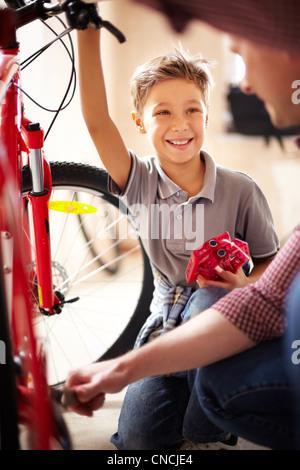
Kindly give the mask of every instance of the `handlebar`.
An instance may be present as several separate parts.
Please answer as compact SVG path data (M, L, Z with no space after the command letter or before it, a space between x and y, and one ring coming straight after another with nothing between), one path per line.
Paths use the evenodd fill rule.
M90 26L96 29L105 28L117 38L120 43L127 41L122 32L108 21L102 19L99 15L96 5L91 3L87 4L80 0L64 0L62 4L58 3L52 3L46 0L35 0L24 6L23 0L5 0L8 7L0 11L0 45L2 45L15 42L15 31L19 28L32 22L38 19L46 20L49 18L64 12L71 30L73 29L82 30Z

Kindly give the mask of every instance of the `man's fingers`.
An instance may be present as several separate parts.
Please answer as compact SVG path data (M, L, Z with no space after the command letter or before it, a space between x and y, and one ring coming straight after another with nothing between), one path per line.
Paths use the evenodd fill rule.
M61 401L63 405L63 406L67 407L67 408L76 403L77 403L78 399L75 390L65 388L62 397Z
M88 416L92 416L94 411L95 411L102 407L105 401L105 393L99 393L91 399L89 399L89 394L87 394L84 387L79 387L75 390L65 390L62 397L62 404L66 407L75 412L82 415Z

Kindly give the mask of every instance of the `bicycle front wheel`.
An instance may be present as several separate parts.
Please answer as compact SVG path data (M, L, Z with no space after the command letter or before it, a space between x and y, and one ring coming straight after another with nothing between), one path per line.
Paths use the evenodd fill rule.
M62 383L70 369L93 362L117 356L132 348L138 332L148 315L153 289L152 271L130 215L122 203L107 191L107 172L102 169L83 164L59 162L51 162L51 170L53 187L50 205L50 233L54 289L64 296L65 300L61 313L49 316L45 315L36 307L34 322L37 334L47 349L48 380L51 385ZM25 167L23 171L23 198L31 189L31 176L29 168ZM33 284L33 291L37 292Z

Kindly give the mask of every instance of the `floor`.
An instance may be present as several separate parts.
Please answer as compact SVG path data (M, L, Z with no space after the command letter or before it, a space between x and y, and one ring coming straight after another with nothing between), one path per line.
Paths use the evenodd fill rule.
M110 442L110 436L116 431L119 413L122 403L124 392L121 393L107 396L105 406L97 411L92 418L83 417L71 412L67 411L64 413L64 417L69 429L71 435L73 446L73 450L117 450ZM257 446L244 440L240 439L239 444L242 450L267 450L267 449Z

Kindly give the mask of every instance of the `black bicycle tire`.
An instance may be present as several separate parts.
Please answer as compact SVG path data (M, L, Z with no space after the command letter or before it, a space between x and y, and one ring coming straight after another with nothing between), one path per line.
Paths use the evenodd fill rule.
M54 189L57 186L66 186L83 188L98 192L105 201L120 209L122 207L118 198L111 194L108 190L108 175L105 170L88 164L69 162L50 162L50 166L52 178L52 185ZM143 283L139 299L131 318L125 328L120 335L104 354L98 358L98 361L104 360L118 356L130 350L134 345L136 337L149 314L149 309L153 293L153 276L152 271L148 257L143 247L141 240L139 238L143 259L144 268L143 271ZM25 166L22 172L23 188L23 192L26 193L31 190L31 176L29 167ZM124 211L127 211L124 205Z

